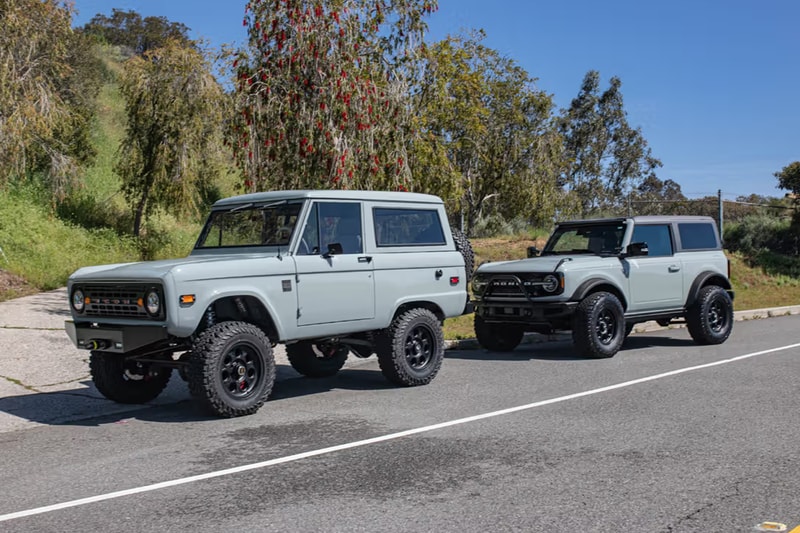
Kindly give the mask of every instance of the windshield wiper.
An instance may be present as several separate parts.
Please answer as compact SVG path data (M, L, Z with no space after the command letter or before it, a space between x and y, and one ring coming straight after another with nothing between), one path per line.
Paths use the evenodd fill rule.
M240 206L238 206L227 212L232 213L251 208L255 205L252 203L247 203L249 204L244 204Z

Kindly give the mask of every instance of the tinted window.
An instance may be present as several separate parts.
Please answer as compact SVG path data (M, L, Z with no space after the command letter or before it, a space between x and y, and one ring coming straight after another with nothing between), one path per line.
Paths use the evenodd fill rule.
M377 246L404 246L441 245L446 243L441 222L437 210L385 208L374 208L373 213Z
M634 231L631 242L645 242L648 247L648 256L669 256L673 254L673 249L670 229L669 225L636 225Z
M682 249L717 249L717 240L713 225L710 223L679 223L678 225Z
M340 243L344 254L351 254L362 253L363 248L362 239L361 206L357 203L316 202L312 207L309 217L303 231L302 237L298 250L298 255L314 255L327 252L329 244Z

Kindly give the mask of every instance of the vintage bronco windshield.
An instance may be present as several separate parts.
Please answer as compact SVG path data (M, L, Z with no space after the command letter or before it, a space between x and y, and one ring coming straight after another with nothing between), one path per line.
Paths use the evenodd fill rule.
M557 255L578 254L582 253L604 255L615 255L620 253L622 241L625 231L625 224L620 221L606 224L596 224L576 225L570 224L558 227L548 241L543 251L543 255Z
M212 212L196 244L197 249L260 246L288 246L302 206L302 201L284 201L265 204L244 204L228 210L218 210Z

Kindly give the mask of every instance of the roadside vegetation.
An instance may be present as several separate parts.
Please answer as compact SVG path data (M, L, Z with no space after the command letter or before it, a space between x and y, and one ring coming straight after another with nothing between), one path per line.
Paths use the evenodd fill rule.
M567 109L556 109L552 97L535 88L534 78L511 59L485 46L479 30L421 46L426 17L437 16L435 0L355 0L347 14L336 11L337 2L322 0L308 10L303 0L253 4L244 15L249 42L239 50L212 50L188 38L188 28L179 22L116 9L73 31L71 7L53 0L8 0L0 16L0 61L8 68L0 80L0 259L0 301L64 285L71 271L86 265L176 257L188 255L209 205L219 198L239 193L297 187L404 190L436 194L444 198L452 219L470 235L479 262L521 258L530 244L542 245L554 219L642 214L717 214L717 197L687 200L676 182L656 176L661 163L651 151L641 129L628 123L620 79L589 70ZM800 303L800 223L796 211L800 182L800 161L775 172L779 187L794 194L795 199L747 196L725 204L725 232L738 310ZM471 336L471 316L446 322L447 337ZM32 59L38 49L50 52ZM212 76L212 64L222 68Z

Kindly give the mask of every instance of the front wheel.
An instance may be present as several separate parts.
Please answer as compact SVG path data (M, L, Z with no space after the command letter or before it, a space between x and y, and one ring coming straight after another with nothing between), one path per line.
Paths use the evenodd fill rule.
M524 335L523 329L518 326L486 323L482 317L476 314L474 318L474 329L478 343L484 348L491 351L504 352L508 352L514 350L520 343Z
M151 364L141 363L131 360L125 360L123 355L93 350L90 354L90 370L94 385L101 394L112 401L125 404L137 404L149 402L157 397L165 388L170 378L172 369L165 367L156 367Z
M423 308L415 308L402 313L395 318L389 328L376 336L376 350L381 371L390 382L405 386L414 386L427 384L434 379L440 368L444 357L444 339L440 320L430 311Z
M625 337L625 325L623 308L618 298L613 294L606 292L596 292L583 299L578 305L575 312L572 335L574 344L579 352L584 356L594 358L606 358L613 357L620 349Z
M695 342L701 345L721 344L731 335L733 324L733 304L729 295L721 286L704 286L700 291L696 301L688 310L686 319L688 331Z
M287 357L292 367L298 372L308 377L317 378L333 376L342 368L346 361L349 351L347 347L340 344L330 343L313 343L306 341L302 341L286 346Z
M234 417L255 413L267 399L272 390L275 378L275 364L270 341L261 329L249 323L231 321L218 323L203 331L195 341L189 361L188 382L191 394L209 411L219 416Z

